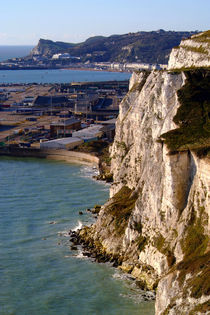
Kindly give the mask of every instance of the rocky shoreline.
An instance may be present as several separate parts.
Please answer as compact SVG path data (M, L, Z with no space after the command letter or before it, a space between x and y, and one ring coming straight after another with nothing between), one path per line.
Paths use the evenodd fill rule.
M104 263L108 262L112 263L113 268L114 267L118 267L122 264L122 260L116 255L110 255L96 247L91 240L88 235L91 229L92 224L89 228L89 226L84 226L80 229L76 230L70 230L69 233L70 238L69 240L71 243L71 250L75 250L79 249L76 247L80 246L82 247L83 255L84 256L93 258L95 262L100 263ZM100 205L95 205L93 209L87 209L85 210L93 215L95 215L94 216L96 220L100 211L101 207ZM79 215L83 215L83 211L79 211Z
M155 300L156 295L155 290L150 290L146 287L144 282L128 273L125 273L121 268L123 262L123 258L117 255L109 254L104 251L100 250L100 247L95 246L91 240L87 235L91 227L85 226L75 231L69 230L69 241L71 244L70 248L72 251L76 251L80 249L82 250L82 255L92 260L97 263L109 263L113 267L119 269L126 275L127 275L127 279L132 280L136 288L138 289L143 301L150 301ZM94 209L90 211L94 214Z

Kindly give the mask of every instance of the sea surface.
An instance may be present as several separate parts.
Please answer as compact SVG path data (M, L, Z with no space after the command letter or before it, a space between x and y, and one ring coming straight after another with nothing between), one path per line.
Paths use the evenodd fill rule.
M13 45L0 45L0 62L9 59L13 58L24 57L28 55L34 46L28 45L23 46Z
M25 84L26 83L63 83L75 82L98 81L121 80L126 80L130 78L131 74L127 73L103 71L98 71L66 70L56 69L54 70L0 70L0 84L17 83ZM10 58L21 57L27 56L33 47L34 46L0 46L0 61L6 60Z
M118 72L102 71L78 70L70 70L55 69L51 70L0 70L0 84L17 83L25 84L26 83L59 83L80 82L99 81L122 80L126 80L130 78L131 74L129 73Z
M93 181L92 176L97 170L89 166L84 166L62 162L39 159L0 157L0 164L0 284L0 315L102 315L154 315L154 302L142 302L142 292L137 289L133 281L108 264L97 264L90 259L83 257L81 250L71 251L68 233L69 229L75 229L80 226L89 224L95 220L91 214L84 210L98 204L103 204L108 197L109 185L101 182ZM84 215L79 215L79 211L83 211Z

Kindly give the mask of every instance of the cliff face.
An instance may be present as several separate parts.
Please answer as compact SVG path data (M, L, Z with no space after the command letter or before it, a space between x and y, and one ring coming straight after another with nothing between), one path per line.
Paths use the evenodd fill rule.
M208 160L201 160L192 154L192 161L191 165L194 176L191 185L187 201L187 205L180 217L176 225L177 229L176 245L174 253L177 258L177 264L159 281L156 302L156 314L169 314L174 315L179 314L209 314L210 310L209 297L209 264L210 260L209 245L209 195L208 195L210 183L210 164ZM180 255L176 254L180 251Z
M147 73L134 74L131 80L129 93L122 103L117 125L116 136L111 152L114 183L111 189L111 197L125 185L134 190L138 196L123 236L122 252L130 258L124 260L122 266L125 270L132 264L131 272L152 287L153 280L161 278L157 290L156 314L176 314L181 311L185 314L197 314L198 309L206 313L206 302L209 297L209 288L205 283L204 279L207 275L207 269L199 267L203 264L208 265L209 258L208 245L209 223L209 209L210 163L208 158L199 159L195 153L189 150L181 151L170 154L165 144L158 141L160 135L177 127L172 120L180 106L177 95L177 91L186 84L186 77L184 73L172 74L165 72L152 72L148 77ZM150 268L150 272L144 272L145 267ZM131 252L135 253L136 257L132 256Z
M188 72L171 73L167 71L142 72L133 74L130 83L130 89L120 106L120 113L117 121L115 138L111 151L111 165L114 181L110 191L110 200L102 207L96 224L81 231L81 236L101 253L109 255L109 258L117 257L120 268L136 277L141 282L142 286L151 289L157 288L156 315L177 314L206 314L210 310L209 301L209 274L208 265L210 257L208 236L210 227L209 217L210 211L209 199L210 173L209 146L208 142L210 129L209 120L210 99L209 90L208 69L197 73L192 71ZM171 133L179 136L179 142L169 143ZM191 103L188 98L193 96L195 103ZM199 78L203 78L205 84L202 85ZM170 145L177 150L169 150ZM196 92L194 97L191 90ZM192 117L199 116L197 120Z
M30 55L33 56L40 55L49 57L56 53L65 53L66 51L74 46L74 44L61 42L54 42L50 40L40 39L37 45L31 50Z
M175 48L173 48L169 58L168 69L175 69L195 67L209 67L210 65L210 31L205 31L207 32L200 33L191 37L191 38L186 40L182 40L179 47Z

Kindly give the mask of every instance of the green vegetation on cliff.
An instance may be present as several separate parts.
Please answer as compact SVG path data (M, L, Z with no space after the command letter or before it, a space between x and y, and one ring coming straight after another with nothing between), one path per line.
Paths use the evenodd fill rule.
M196 69L192 70L184 71L186 78L186 83L178 92L178 98L181 105L178 110L173 120L180 127L163 134L161 137L171 151L180 151L189 149L196 150L209 150L210 144L210 69Z
M138 197L138 194L133 193L133 191L126 186L123 186L117 194L116 193L112 199L112 203L107 206L106 211L107 215L111 215L113 218L115 226L115 229L118 235L122 235L125 231L125 229L127 226L132 210L134 209L135 203Z
M205 211L205 207L199 207L199 212L197 215L192 205L191 211L191 215L185 232L185 236L181 243L184 256L184 260L177 265L177 270L179 270L179 282L183 285L185 279L187 274L191 275L189 279L185 282L186 291L189 287L191 292L191 297L195 298L199 298L203 295L210 295L210 286L209 277L210 269L209 265L210 261L210 252L208 251L209 241L209 237L204 232L204 228L208 223L208 216Z
M206 31L202 33L198 34L198 35L193 37L193 40L200 43L210 43L210 30Z

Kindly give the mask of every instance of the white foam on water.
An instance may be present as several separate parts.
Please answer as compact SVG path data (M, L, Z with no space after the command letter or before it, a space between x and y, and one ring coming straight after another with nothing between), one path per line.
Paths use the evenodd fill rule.
M137 303L142 303L144 300L143 296L140 294L120 294L121 297L133 300L133 302L139 304Z
M97 167L93 166L83 166L80 171L80 176L84 178L89 178L93 180L93 181L97 181L97 183L103 185L104 187L105 188L100 190L104 191L107 191L107 187L110 187L111 183L106 182L102 180L98 180L94 177L97 177L99 174L99 169Z
M122 281L123 283L124 281L125 286L130 292L131 293L124 294L120 294L123 298L130 299L132 299L134 303L138 303L137 304L144 302L142 301L150 301L155 299L155 294L154 292L141 290L136 284L135 279L134 277L128 274L119 271L119 270L115 270L117 271L112 275L113 279Z
M56 233L60 236L69 237L69 231L59 231Z
M136 303L138 304L143 302L144 301L150 301L155 300L155 294L153 292L140 290L137 291L136 289L136 292L134 292L126 294L120 294L120 296L124 297L122 298L127 298L133 300L135 304Z
M81 259L88 259L88 257L83 255L83 250L82 249L78 249L78 251L76 255L75 256L76 258Z
M95 176L99 175L99 171L97 167L89 166L84 166L81 168L80 175L81 173L81 177L89 178L93 178L93 176Z
M71 230L75 232L81 229L83 225L83 223L79 220L78 219L78 223L75 228L74 228Z
M136 279L135 278L128 274L120 272L121 271L116 270L116 271L113 275L112 277L115 279L121 280L125 281L123 280L128 280L132 281Z

